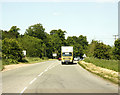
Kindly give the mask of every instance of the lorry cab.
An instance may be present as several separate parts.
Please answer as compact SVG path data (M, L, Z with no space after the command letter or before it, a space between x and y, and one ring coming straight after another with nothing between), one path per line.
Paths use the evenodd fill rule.
M73 63L73 47L71 46L62 46L61 49L61 61L62 65L64 63Z

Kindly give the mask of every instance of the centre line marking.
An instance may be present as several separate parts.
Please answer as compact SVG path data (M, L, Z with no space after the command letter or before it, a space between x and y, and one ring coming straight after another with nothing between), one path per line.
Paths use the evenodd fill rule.
M28 84L32 84L37 78L35 78Z
M22 93L28 88L26 87L21 91L20 95L22 95Z
M40 76L44 73L42 71L38 76Z

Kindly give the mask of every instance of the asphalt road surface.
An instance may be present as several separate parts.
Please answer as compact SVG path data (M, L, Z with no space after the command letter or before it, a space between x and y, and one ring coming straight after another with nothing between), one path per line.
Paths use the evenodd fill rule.
M3 72L2 73L2 83L3 88L2 92L5 93L45 93L118 93L118 86L97 76L87 71L77 64L73 63L75 64L62 65L60 61L56 60L52 61L41 62L36 64L31 64L33 65L26 66L11 70Z

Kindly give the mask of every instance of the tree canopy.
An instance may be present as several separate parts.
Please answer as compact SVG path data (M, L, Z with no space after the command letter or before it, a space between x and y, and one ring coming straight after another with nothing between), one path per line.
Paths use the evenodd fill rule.
M120 40L116 40L113 47L110 46L105 44L98 41L92 40L93 41L89 44L88 45L87 37L82 35L74 36L68 36L66 40L65 37L65 36L67 32L61 29L55 29L48 32L50 33L45 32L45 29L42 24L38 23L39 24L35 24L28 27L23 35L19 33L20 30L21 29L16 26L12 26L9 31L4 30L0 30L0 34L2 33L2 37L0 36L0 43L2 43L2 53L0 52L0 56L2 54L3 60L4 59L13 59L18 61L22 60L23 56L23 55L22 51L25 50L27 51L27 56L30 57L39 57L41 58L46 57L50 58L54 57L52 55L53 53L57 53L58 56L56 57L60 57L61 55L61 46L73 46L74 56L75 57L79 56L79 57L83 58L83 54L85 54L89 57L95 57L101 59L113 59L120 60ZM1 51L1 46L0 49Z
M35 37L43 40L44 39L46 38L45 32L45 28L43 28L42 24L38 23L40 24L31 25L28 29L27 28L25 34L27 34L27 35Z

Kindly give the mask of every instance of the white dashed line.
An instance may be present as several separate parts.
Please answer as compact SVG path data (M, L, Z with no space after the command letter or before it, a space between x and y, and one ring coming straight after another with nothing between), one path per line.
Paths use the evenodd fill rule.
M52 66L54 63L48 66L48 67L44 70L44 72L42 72L38 75L38 77L41 76L43 73L49 70L49 69L52 69L53 67L57 66L57 65ZM22 95L23 92L27 89L27 87L24 88L23 90L21 91L20 95ZM29 84L32 84L37 78L34 78ZM43 62L44 63L44 62ZM58 64L59 65L59 64Z
M28 84L32 84L37 78L35 78Z
M26 87L21 91L20 95L22 95L22 93L28 88Z
M42 71L38 76L40 76L44 73Z

